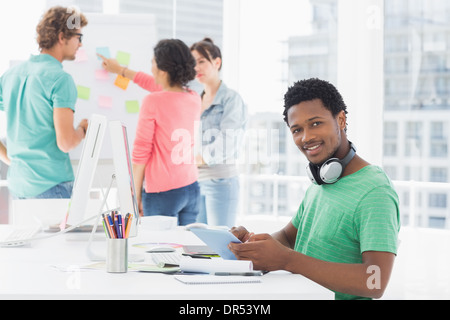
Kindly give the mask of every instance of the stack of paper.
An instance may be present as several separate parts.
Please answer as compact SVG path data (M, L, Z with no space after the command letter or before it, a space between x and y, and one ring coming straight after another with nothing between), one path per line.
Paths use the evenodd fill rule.
M232 284L255 283L261 283L260 277L254 277L232 276L225 276L227 277L222 276L202 275L196 275L198 276L190 275L176 275L175 279L185 284L216 284Z
M181 260L180 265L181 271L186 272L193 272L206 273L213 274L219 272L244 272L253 271L253 265L251 261L235 260L211 259L197 259L187 258Z

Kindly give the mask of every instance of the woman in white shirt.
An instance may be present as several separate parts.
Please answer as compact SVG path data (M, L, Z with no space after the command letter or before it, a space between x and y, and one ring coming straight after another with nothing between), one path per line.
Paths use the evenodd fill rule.
M191 45L191 51L196 61L196 78L203 86L204 90L201 94L202 102L200 138L201 151L196 160L198 165L201 196L200 212L196 221L213 225L224 225L230 227L234 226L238 207L239 195L239 183L237 163L240 148L244 137L246 124L248 119L247 108L239 94L225 85L219 76L222 65L222 58L220 49L208 38Z

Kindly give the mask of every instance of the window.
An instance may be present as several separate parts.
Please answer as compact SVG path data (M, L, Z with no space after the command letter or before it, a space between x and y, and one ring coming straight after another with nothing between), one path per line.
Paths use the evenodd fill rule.
M68 0L64 1L56 0L47 0L46 3L46 7L59 6L64 6L68 7L71 6L75 6L79 8L82 12L91 13L102 13L103 11L103 0Z
M447 182L448 180L448 169L446 168L430 168L430 181L433 182Z
M429 195L429 206L432 208L446 208L447 206L447 195L445 194L440 194L434 193Z
M448 53L450 42L450 22L447 17L450 11L450 2L443 0L385 0L384 51L385 70L384 75L384 102L385 136L384 147L384 164L392 173L395 166L395 172L403 172L402 180L441 182L449 183L450 157L448 150L449 138L449 122L444 119L450 119L450 57ZM416 207L419 217L423 211L429 216L428 223L430 227L443 227L447 208L447 194L434 190L426 191L418 190L416 199L423 199ZM397 124L398 132L397 141L392 137L393 123ZM423 225L427 225L426 219L419 219ZM403 198L407 202L410 196L406 194Z
M406 127L405 152L405 156L411 156L420 157L422 153L422 128L423 124L419 122L408 122Z
M194 43L201 40L206 36L210 37L219 47L222 47L223 31L223 0L167 0L163 1L159 0L120 0L120 13L128 13L143 14L141 13L153 14L156 16L158 33L158 39L169 38L178 38L182 40L189 46Z

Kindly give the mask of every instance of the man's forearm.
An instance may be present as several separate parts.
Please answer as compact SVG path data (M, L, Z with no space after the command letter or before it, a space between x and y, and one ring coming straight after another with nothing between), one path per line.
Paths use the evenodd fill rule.
M294 249L294 244L296 243L293 243L292 244L283 228L280 230L272 234L271 236L275 239L281 243L285 246L291 249Z
M368 262L357 264L335 263L321 260L296 252L290 255L286 264L285 270L302 275L319 284L331 290L342 293L371 298L379 298L383 295L384 291L387 286L392 267L383 263L375 264ZM372 285L371 276L380 281L377 285Z

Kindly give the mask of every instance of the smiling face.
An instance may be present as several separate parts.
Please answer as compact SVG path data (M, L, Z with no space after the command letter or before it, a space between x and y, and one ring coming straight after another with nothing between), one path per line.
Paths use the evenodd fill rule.
M318 165L333 157L343 158L345 156L346 148L342 141L345 136L346 118L345 112L342 111L335 116L325 107L319 98L314 100L302 102L289 108L287 115L289 126L291 132L295 143L300 150L310 162Z

